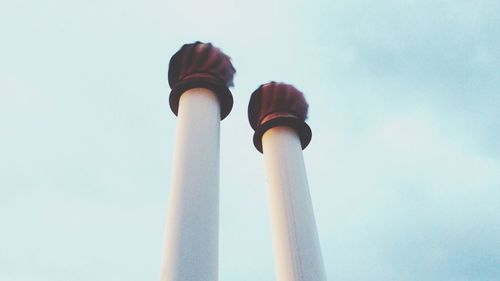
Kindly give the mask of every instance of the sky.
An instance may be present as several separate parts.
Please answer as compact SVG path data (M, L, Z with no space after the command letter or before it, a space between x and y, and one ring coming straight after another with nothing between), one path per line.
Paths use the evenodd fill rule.
M246 113L249 96L260 84L273 80L293 84L305 94L310 106L308 123L313 131L312 143L303 151L328 280L340 281L387 280L410 281L497 281L500 277L500 22L500 2L484 0L472 1L389 1L284 1L104 0L70 1L0 0L0 281L159 280L176 120L169 107L168 60L183 44L197 41L212 42L230 56L236 69L233 112L221 123L220 228L219 281L275 280L268 202L263 157L254 147Z

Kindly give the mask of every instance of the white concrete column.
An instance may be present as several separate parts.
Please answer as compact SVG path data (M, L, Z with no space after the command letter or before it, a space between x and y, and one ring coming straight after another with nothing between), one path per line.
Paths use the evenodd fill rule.
M277 278L278 281L326 281L326 276L314 216L308 185L301 144L299 137L295 130L289 127L279 126L267 130L262 137L263 151L265 162L271 214L273 249L275 258Z
M181 95L179 105L177 122L175 148L172 167L173 171L168 202L168 209L166 233L161 270L161 281L216 281L218 277L218 242L219 220L219 182L220 106L217 96L211 91L204 88L195 88L187 91Z

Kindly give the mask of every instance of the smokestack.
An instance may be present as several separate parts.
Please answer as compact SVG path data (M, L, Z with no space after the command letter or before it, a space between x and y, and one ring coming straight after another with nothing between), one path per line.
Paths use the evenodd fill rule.
M235 71L228 56L209 43L194 42L183 46L170 60L168 80L172 90L169 98L170 108L177 117L177 123L172 176L168 204L166 234L161 269L160 281L216 281L218 277L218 242L219 220L219 171L220 121L230 113L233 103L232 95L228 88L233 85L233 78Z
M304 122L307 117L308 105L302 93L292 86L282 83L270 82L259 87L251 96L248 109L248 116L250 124L255 131L253 141L257 150L264 154L271 213L272 237L277 277L277 281L326 281L326 277L309 190L302 151L310 142L312 135L310 127Z

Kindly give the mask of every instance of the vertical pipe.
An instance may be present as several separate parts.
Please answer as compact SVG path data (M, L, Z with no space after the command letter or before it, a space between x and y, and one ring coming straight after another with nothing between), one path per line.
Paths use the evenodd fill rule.
M311 129L305 121L308 113L308 105L302 93L291 85L283 83L270 82L262 85L252 93L248 108L248 116L250 124L255 132L253 138L254 144L257 150L264 154L266 170L271 218L273 247L277 277L277 281L326 281L326 277L308 184L302 151L310 142L312 135Z
M196 42L191 44L186 44L172 56L169 65L168 80L172 90L169 97L169 103L173 113L178 116L177 123L171 187L169 196L166 232L160 276L160 281L218 281L219 186L220 121L230 113L233 103L232 95L228 87L232 86L235 72L229 57L220 50L209 43Z
M278 126L268 130L263 134L262 142L265 162L271 215L273 248L275 258L277 281L322 281L326 280L319 242L309 190L300 139L296 131L290 127Z
M219 150L220 108L219 102L215 94L210 90L202 88L193 88L183 93L180 98L178 114L172 178L168 204L167 231L164 247L161 275L161 281L216 281L218 276L218 247L219 183Z

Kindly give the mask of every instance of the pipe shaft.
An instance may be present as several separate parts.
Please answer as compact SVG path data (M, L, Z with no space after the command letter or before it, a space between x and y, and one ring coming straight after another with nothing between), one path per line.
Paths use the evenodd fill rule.
M262 138L264 156L266 169L271 216L273 248L275 258L277 281L326 281L326 276L314 216L300 140L295 130L289 127L279 126L270 129L265 132Z
M216 281L218 277L218 242L219 220L219 163L220 129L220 105L216 96L212 91L202 88L194 88L183 93L180 98L177 122L175 147L173 161L173 171L168 203L166 234L161 271L160 281Z

